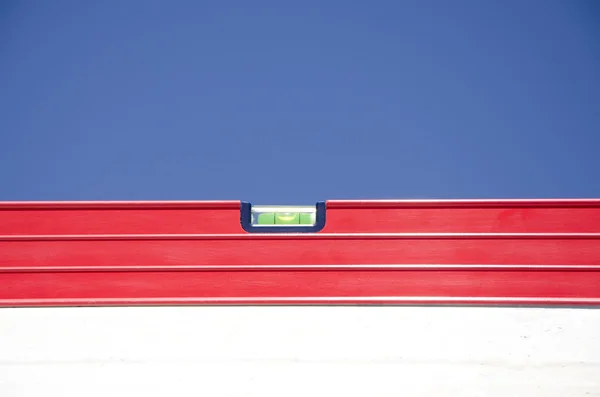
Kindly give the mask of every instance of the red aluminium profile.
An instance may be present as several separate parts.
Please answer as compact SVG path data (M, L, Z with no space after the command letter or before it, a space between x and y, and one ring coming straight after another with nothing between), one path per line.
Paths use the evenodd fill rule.
M327 221L322 233L310 234L263 235L244 233L240 225L240 202L118 202L0 203L0 306L230 304L373 304L600 305L600 200L414 200L410 201L381 200L377 201L327 201Z
M600 232L600 199L541 200L536 200L348 200L327 201L327 224L323 231L331 233L358 232L448 233L589 233Z
M560 200L341 200L327 201L327 221L322 233L591 233L600 232L600 199L564 199ZM239 223L241 201L152 201L116 202L0 202L0 235L127 234L229 234L244 233Z
M25 273L0 273L0 282L4 287L0 300L0 306L17 306L136 304L312 304L401 303L426 304L436 303L493 304L596 305L600 303L600 278L598 270L575 269L571 271L548 269L497 269L480 271L468 269L422 270L357 269L349 270L328 269L324 270L305 269L301 270L276 269L184 271L71 272Z
M0 202L0 235L48 235L83 234L173 234L198 233L243 233L240 223L240 201L116 201L112 202Z

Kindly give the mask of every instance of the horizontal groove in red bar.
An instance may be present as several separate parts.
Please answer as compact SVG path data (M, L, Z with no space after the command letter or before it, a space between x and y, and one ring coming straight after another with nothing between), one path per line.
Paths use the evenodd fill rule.
M334 265L328 264L326 265L227 265L209 266L205 265L143 266L37 266L5 267L0 267L0 273L42 272L46 273L59 272L138 272L159 271L163 272L192 271L312 271L325 271L393 270L408 270L431 271L441 270L478 271L500 270L504 271L517 270L529 271L534 270L569 271L586 271L595 270L600 271L600 265L541 265L529 264L513 265L507 264L499 265L477 264L393 264Z
M318 239L296 238L282 239L270 238L259 240L249 239L227 240L172 240L28 241L0 241L0 267L75 266L179 265L276 265L363 264L399 264L403 263L418 264L510 264L595 265L600 264L600 242L596 239L473 239L469 238L437 239Z
M348 272L339 270L330 272L304 271L258 272L254 271L224 272L219 271L209 272L75 273L0 273L0 303L13 304L67 302L95 305L112 300L134 304L152 304L176 299L180 303L291 303L295 302L350 303L357 301L364 303L408 302L413 304L422 303L461 303L464 298L471 303L497 304L538 302L549 303L593 304L600 301L600 271L561 272L557 271L503 271L499 270L479 272L445 270L435 271L372 271L368 270Z
M415 240L427 239L433 240L460 239L483 240L494 239L498 240L539 239L565 240L570 239L600 239L600 233L332 233L298 234L289 233L285 234L247 234L91 234L61 235L0 235L0 241L113 241L118 240L122 241L165 240L288 240L365 240L382 239Z
M600 199L465 199L403 199L399 200L327 200L327 208L369 208L373 207L418 208L439 207L437 208L464 207L478 208L485 207L584 207L595 206L600 207ZM0 210L10 209L103 209L178 208L240 208L240 200L223 200L201 201L197 200L163 201L143 201L6 201L0 202Z
M567 298L493 297L479 298L467 297L381 297L374 296L370 297L302 297L285 298L281 297L257 298L247 297L225 298L174 298L170 297L160 298L134 298L66 299L0 299L0 307L52 307L75 306L176 306L205 305L209 306L240 305L329 305L333 306L356 305L431 305L446 305L509 306L531 306L582 307L586 308L600 306L600 298Z

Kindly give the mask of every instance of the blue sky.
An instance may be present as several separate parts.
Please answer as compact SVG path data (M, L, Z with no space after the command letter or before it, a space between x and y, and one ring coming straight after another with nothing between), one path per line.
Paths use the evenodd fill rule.
M435 1L431 0L360 1L130 0L83 1L75 0L7 0L0 2L0 200L164 200L245 199L257 204L309 204L318 200L341 198L452 198L600 197L600 7L592 0Z

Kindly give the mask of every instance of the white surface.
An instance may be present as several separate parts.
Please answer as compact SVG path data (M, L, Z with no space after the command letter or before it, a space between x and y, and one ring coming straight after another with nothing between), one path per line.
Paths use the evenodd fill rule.
M454 396L600 396L600 310L571 309L369 307L166 307L160 308L88 308L0 309L0 397L24 396L244 396Z

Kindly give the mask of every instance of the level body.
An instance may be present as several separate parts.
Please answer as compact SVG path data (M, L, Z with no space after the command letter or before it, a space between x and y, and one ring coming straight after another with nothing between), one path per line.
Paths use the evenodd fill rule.
M262 222L252 225L251 205L237 201L180 202L0 202L0 306L45 306L255 304L420 304L537 305L600 306L600 200L419 200L415 201L377 200L373 201L327 201L313 213L306 211L280 217L267 208L259 214Z

